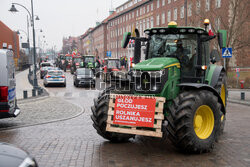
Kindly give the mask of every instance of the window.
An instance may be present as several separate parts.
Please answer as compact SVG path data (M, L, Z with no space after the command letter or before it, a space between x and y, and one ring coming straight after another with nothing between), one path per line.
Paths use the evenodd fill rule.
M147 12L149 12L149 5L147 5Z
M170 22L171 20L171 11L169 9L168 14L168 20L166 21Z
M139 12L139 10L136 11L136 15L138 18Z
M184 18L184 6L182 6L180 12L180 18Z
M160 15L157 15L156 18L156 25L159 26L160 22Z
M166 12L162 13L162 24L165 24L165 13Z
M142 20L140 20L140 26L139 31L140 29L140 33L141 35L143 31L143 27L142 23L143 25Z
M153 11L153 2L151 5L151 11Z
M162 6L165 6L165 0L162 0Z
M218 30L220 29L220 18L219 17L215 19L215 29Z
M151 20L151 28L154 27L154 19L152 15Z
M168 0L168 4L172 3L171 2L171 0Z
M143 31L146 29L146 23L144 18L143 21ZM142 33L143 33L144 32L142 32Z
M192 16L192 4L189 4L188 7L188 16Z
M216 6L215 4L216 8L220 8L221 6L221 0L215 0Z
M174 19L176 22L177 18L177 8L175 8L174 11Z
M157 0L157 8L161 7L160 6L160 0Z
M200 0L197 0L196 3L196 13L199 14L200 12L201 3Z
M134 12L132 12L132 18L134 18Z
M147 18L147 19L147 26L146 27L147 29L151 27L150 26L149 23L150 25L149 18Z
M210 10L210 0L206 0L205 10L208 11Z

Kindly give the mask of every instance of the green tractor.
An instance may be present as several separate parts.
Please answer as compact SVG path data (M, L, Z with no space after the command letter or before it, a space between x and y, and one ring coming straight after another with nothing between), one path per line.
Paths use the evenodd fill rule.
M84 64L84 68L88 68L92 69L93 73L95 74L96 69L95 71L96 65L96 60L94 55L86 55L82 56L83 58Z
M106 130L108 114L110 94L129 94L131 95L164 97L166 99L163 110L164 118L162 126L163 137L171 140L174 145L181 150L188 152L199 153L211 151L215 142L223 131L226 118L226 112L227 90L225 69L221 66L215 64L218 54L214 49L210 54L209 46L210 40L214 39L216 35L210 36L206 30L209 23L205 24L206 28L184 27L178 27L175 22L170 22L166 28L152 28L144 31L148 36L147 38L139 36L138 30L136 30L136 37L132 37L130 32L125 33L122 45L123 49L126 47L130 39L135 40L134 60L136 64L130 73L129 84L129 90L126 91L111 87L104 90L94 101L94 106L91 107L92 113L93 126L101 136L113 142L122 142L127 141L135 136L134 134L126 133L111 132ZM220 48L225 47L226 37L226 33L218 32L217 36ZM146 43L146 60L140 62L141 42Z

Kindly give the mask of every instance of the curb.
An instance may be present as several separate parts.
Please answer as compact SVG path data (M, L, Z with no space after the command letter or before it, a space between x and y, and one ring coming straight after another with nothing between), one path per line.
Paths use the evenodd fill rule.
M228 102L233 103L235 103L243 105L250 106L250 102L242 101L236 100L228 99Z
M74 105L78 106L80 109L81 107L81 109L80 113L77 114L67 118L65 118L53 120L46 122L37 123L31 124L23 125L12 127L4 128L0 129L0 132L5 131L17 129L22 128L28 127L41 125L53 123L64 121L72 119L77 117L81 115L85 112L85 108L84 108L77 104L71 103Z

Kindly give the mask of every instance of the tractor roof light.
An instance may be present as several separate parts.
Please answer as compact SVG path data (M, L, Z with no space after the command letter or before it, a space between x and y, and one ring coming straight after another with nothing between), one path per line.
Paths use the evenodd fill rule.
M159 32L161 33L165 33L167 31L164 29L160 29Z
M173 21L172 21L168 23L168 28L177 28L177 23Z
M208 68L206 67L208 66L205 65L201 66L202 71L203 70L206 70Z
M211 23L210 22L209 19L205 19L204 21L204 25L207 26Z

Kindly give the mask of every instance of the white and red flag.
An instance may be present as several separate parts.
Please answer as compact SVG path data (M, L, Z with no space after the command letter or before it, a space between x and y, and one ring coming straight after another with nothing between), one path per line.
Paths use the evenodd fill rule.
M209 36L214 36L214 33L212 31L211 24L209 24L209 31L208 32Z

